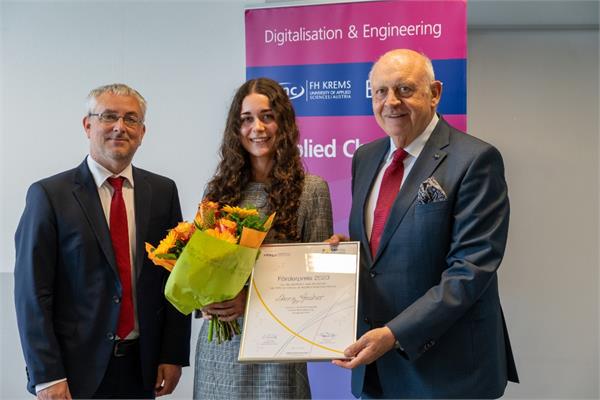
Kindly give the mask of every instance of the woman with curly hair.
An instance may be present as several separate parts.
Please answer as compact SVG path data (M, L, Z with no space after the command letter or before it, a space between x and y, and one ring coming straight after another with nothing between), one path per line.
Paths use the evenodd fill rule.
M208 184L205 198L225 204L257 207L262 216L277 211L274 224L264 243L291 242L322 242L332 235L332 217L329 190L326 182L319 177L305 173L301 161L298 146L299 132L295 119L295 113L287 94L277 82L265 77L246 81L237 91L230 107L220 151L221 158L215 174ZM237 362L240 342L238 336L221 344L206 341L208 324L203 324L197 344L195 364L194 399L264 398L285 399L310 398L306 363L278 364L241 364ZM246 300L247 290L243 289L234 299L205 307L202 311L204 316L216 315L223 321L239 320L241 326Z

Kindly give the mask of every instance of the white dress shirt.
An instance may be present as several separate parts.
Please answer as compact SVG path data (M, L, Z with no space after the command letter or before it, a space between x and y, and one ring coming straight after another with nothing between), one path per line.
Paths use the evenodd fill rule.
M385 163L379 171L377 175L365 206L365 228L368 239L370 240L372 231L375 210L382 180L385 171L391 163L393 158L393 154L396 149L396 145L390 136L390 148L386 156ZM403 161L404 169L404 174L399 191L400 191L410 172L414 164L432 133L439 120L438 114L434 114L433 118L423 132L408 145L404 149L408 154Z

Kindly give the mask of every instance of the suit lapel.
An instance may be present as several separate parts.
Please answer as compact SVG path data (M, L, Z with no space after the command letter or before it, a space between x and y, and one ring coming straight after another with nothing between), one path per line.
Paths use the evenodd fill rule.
M73 193L79 204L105 256L117 280L119 280L118 270L117 268L108 226L102 207L95 182L88 168L86 160L78 167L75 178Z
M397 227L401 222L416 198L420 184L434 173L439 164L443 161L447 154L442 149L448 145L449 141L449 133L447 124L441 117L440 120L405 180L399 193L396 198L385 226L374 262L376 262L387 245Z
M365 208L372 186L389 150L389 137L386 138L376 143L372 150L363 156L365 168L361 168L361 175L356 177L357 182L370 182L370 185L355 185L356 191L353 196L357 201L361 224L361 241L365 246L364 252L369 262L373 262L369 244L368 236L365 227Z
M136 260L135 264L136 272L136 276L138 279L141 273L145 258L145 253L144 238L146 238L150 219L150 215L152 196L152 189L144 174L134 167L133 168L134 190L135 216L136 230Z

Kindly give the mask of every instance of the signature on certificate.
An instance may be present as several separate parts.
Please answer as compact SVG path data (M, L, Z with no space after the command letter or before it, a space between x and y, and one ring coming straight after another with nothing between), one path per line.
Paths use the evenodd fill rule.
M320 301L326 296L322 295L318 295L313 293L304 293L296 296L289 296L284 294L280 294L275 300L275 301L283 303L296 304L301 304L305 302Z

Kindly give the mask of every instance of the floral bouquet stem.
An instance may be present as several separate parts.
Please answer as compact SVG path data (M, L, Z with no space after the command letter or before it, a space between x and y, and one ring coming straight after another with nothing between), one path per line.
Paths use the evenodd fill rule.
M212 342L214 336L216 333L218 345L225 341L230 341L232 337L241 333L241 329L237 321L238 320L229 321L227 322L219 320L217 316L213 315L209 322L208 333L207 338L208 342Z

